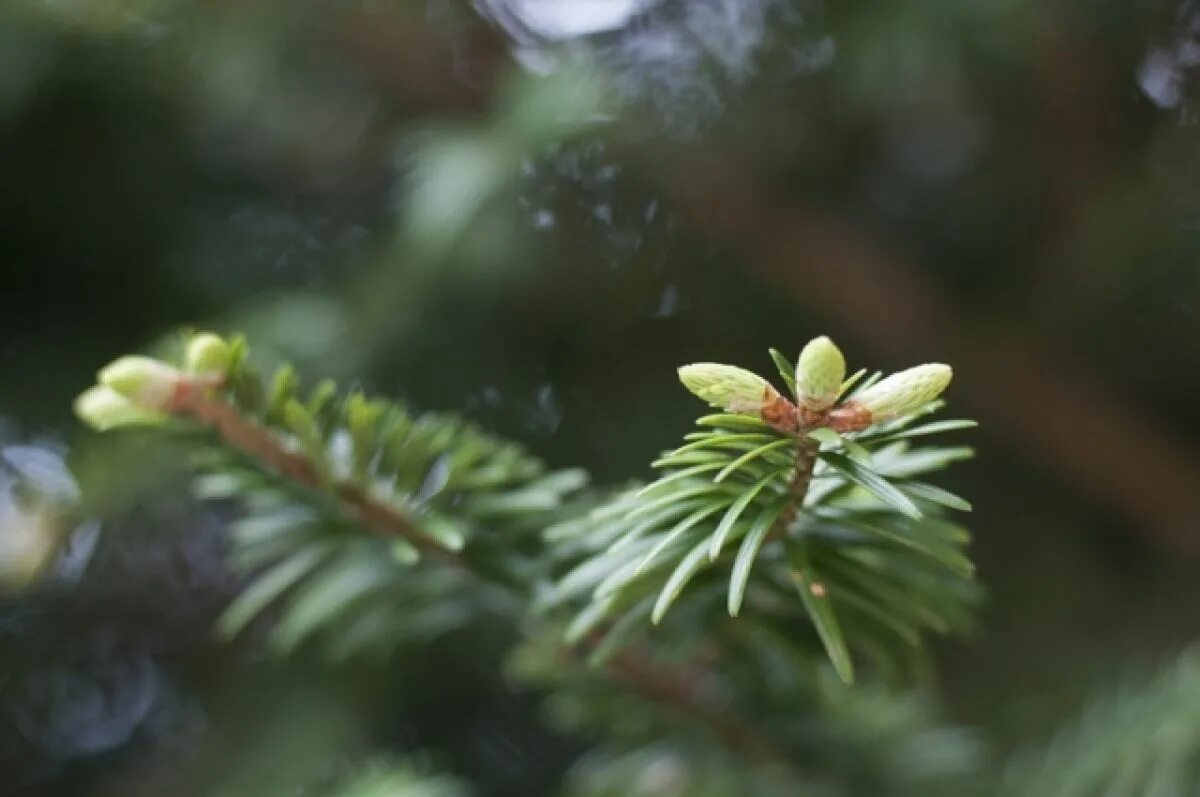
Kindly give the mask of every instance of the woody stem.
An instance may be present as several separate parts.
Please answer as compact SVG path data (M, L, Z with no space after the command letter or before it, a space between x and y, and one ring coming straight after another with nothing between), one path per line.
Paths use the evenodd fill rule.
M798 437L795 452L795 464L788 490L791 497L787 506L776 520L767 536L768 540L786 537L787 530L796 518L805 500L818 456L819 443L806 435Z
M425 553L444 560L459 560L457 554L426 535L398 508L372 497L360 486L350 483L327 485L317 464L308 456L288 446L267 428L245 416L234 406L210 394L206 387L181 382L171 399L169 410L175 414L189 417L212 429L226 444L252 457L266 468L300 485L313 489L332 489L337 499L372 533L403 538Z

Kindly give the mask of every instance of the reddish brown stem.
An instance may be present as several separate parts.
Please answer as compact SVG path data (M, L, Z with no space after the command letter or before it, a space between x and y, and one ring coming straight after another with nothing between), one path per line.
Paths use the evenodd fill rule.
M786 536L788 527L793 523L803 505L810 484L817 459L819 443L808 436L801 436L797 441L793 474L789 487L791 498L787 506L776 520L767 536L767 540L780 539Z
M799 426L800 419L796 405L769 386L764 389L763 402L761 407L758 411L761 419L775 430L786 435L795 434Z
M674 709L685 722L699 719L705 722L721 742L729 749L760 765L789 766L786 756L750 724L728 709L711 704L701 693L703 683L708 677L708 672L666 671L656 666L634 649L630 648L616 655L607 666L609 673L621 680L642 698Z
M400 509L369 496L360 486L347 483L328 484L322 476L321 470L307 455L290 448L276 434L240 413L237 408L219 399L203 386L182 381L177 387L168 409L175 414L190 417L213 429L228 445L250 455L259 463L301 486L316 489L331 489L340 501L365 528L378 535L403 538L425 553L447 560L460 560L457 554L424 534Z

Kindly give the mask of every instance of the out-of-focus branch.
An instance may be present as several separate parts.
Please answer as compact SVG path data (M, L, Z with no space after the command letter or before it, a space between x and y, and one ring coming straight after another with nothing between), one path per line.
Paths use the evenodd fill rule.
M627 685L642 698L676 711L682 721L689 722L699 720L707 725L725 747L755 764L775 768L782 772L790 770L792 765L784 753L778 749L751 724L727 707L714 706L704 699L696 686L708 676L707 672L668 671L650 662L635 648L630 648L617 655L606 667L610 674Z

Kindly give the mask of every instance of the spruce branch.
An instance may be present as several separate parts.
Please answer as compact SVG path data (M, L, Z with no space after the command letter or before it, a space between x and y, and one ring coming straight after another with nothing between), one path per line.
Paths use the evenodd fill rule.
M799 595L801 608L843 680L854 678L850 648L855 642L878 648L919 644L922 627L944 632L957 625L963 613L955 607L970 601L972 565L962 551L967 532L944 517L944 509L969 509L965 500L916 479L969 453L964 449L910 448L910 440L974 425L966 420L914 427L915 421L942 406L937 398L951 380L948 366L924 364L881 380L880 375L862 381L862 371L846 379L844 358L829 338L811 340L795 364L774 350L771 355L796 400L787 399L759 375L733 366L704 362L680 368L680 379L689 390L723 412L698 419L702 430L685 436L685 444L654 461L661 477L643 487L622 492L584 517L569 519L547 531L548 539L569 551L560 583L541 599L546 610L576 606L568 640L594 633L629 636L641 617L660 624L687 588L703 596L723 564L728 564L727 610L738 617L746 601L777 608L780 589ZM750 583L751 571L760 560L769 572L756 586ZM841 627L848 623L862 627L849 635Z
M245 342L204 334L193 336L179 365L143 357L121 357L100 371L97 384L75 403L79 416L98 429L149 425L186 438L202 473L196 491L204 497L240 500L247 515L232 526L231 563L252 579L221 620L221 631L232 636L269 610L282 610L270 637L285 652L318 635L329 653L339 659L437 633L505 611L516 611L539 568L537 534L548 519L586 480L581 470L551 471L516 444L491 436L455 417L429 413L414 416L399 405L353 392L339 397L335 384L323 381L303 396L294 372L286 364L265 380L248 362ZM423 557L454 566L449 568L413 567ZM462 589L470 579L481 579L478 590Z
M206 332L191 339L183 368L142 357L123 357L101 371L99 390L113 393L111 416L81 415L95 426L134 425L184 423L195 431L209 430L219 451L236 452L268 479L264 484L238 471L238 463L219 456L199 484L204 495L224 497L261 495L263 489L298 488L306 495L331 497L339 511L335 531L347 550L339 557L348 561L322 579L322 563L338 562L339 554L327 552L328 535L305 537L302 531L319 517L268 501L269 512L249 517L234 527L235 562L261 573L221 621L226 633L235 633L285 592L299 593L277 626L275 640L288 651L314 629L321 604L343 600L335 588L352 589L354 584L376 582L388 602L351 601L358 619L335 612L328 619L348 626L330 645L336 656L356 648L364 629L387 630L375 621L381 612L392 615L396 604L405 604L415 624L413 593L401 601L397 589L431 573L428 569L406 570L402 561L381 569L373 548L353 548L355 537L342 522L382 540L401 540L450 568L443 572L477 581L489 578L461 548L424 532L418 513L403 507L401 490L371 492L372 481L363 477L376 466L356 469L335 461L333 440L342 424L357 446L370 448L368 435L362 433L363 400L352 396L343 401L342 419L308 409L329 403L331 391L320 385L301 410L291 372L285 367L273 378L270 402L260 401L259 377L245 364L244 343L229 345ZM714 736L735 752L752 753L750 761L770 760L783 767L786 758L732 712L709 706L698 691L679 682L677 671L660 669L649 656L628 648L605 667L609 675L637 694L683 718L711 725ZM497 476L487 479L462 477L463 482L484 486L469 490L457 500L464 506L488 506L485 486ZM426 602L461 600L465 592L446 589L427 578L421 582ZM557 506L557 501L545 506L526 506L523 513L535 521ZM400 410L375 404L375 431L385 428L384 416ZM577 641L578 654L585 658L595 650L591 639ZM375 463L381 452L364 455L356 458ZM425 485L431 473L425 471L412 481ZM561 481L564 488L576 487L575 480ZM402 574L397 578L383 578L389 570ZM460 453L448 448L443 457Z
M397 405L320 383L304 397L286 365L265 381L248 365L243 341L194 336L180 366L140 357L121 358L100 372L99 383L76 402L78 414L98 429L145 425L184 430L206 456L198 491L207 497L240 498L250 513L232 528L234 565L255 577L221 620L222 631L232 635L271 608L282 609L271 639L284 652L319 634L336 658L359 654L381 640L392 646L497 614L525 620L535 640L560 626L561 608L576 613L564 632L573 658L585 658L627 692L683 721L703 727L721 747L756 767L789 772L795 749L783 715L762 729L764 707L784 705L779 695L747 694L748 715L710 693L712 684L732 685L719 670L740 666L736 659L665 660L642 637L647 621L680 620L691 651L697 629L711 636L717 649L736 648L736 637L713 627L707 609L726 597L738 631L766 641L762 652L796 662L811 662L810 641L818 639L843 680L853 678L852 647L886 667L897 642L919 647L921 630L948 631L965 623L973 596L964 530L944 517L944 508L969 509L963 500L916 478L967 455L966 449L911 448L913 439L973 425L965 421L916 423L941 405L931 397L948 379L948 369L925 367L889 380L845 378L840 353L827 338L809 344L796 366L772 351L795 402L749 371L711 364L681 368L681 379L724 412L703 417L684 445L655 461L661 478L595 503L578 492L584 480L580 471L551 472L521 449L449 416L413 416ZM745 682L756 685L771 669L752 655ZM536 596L538 619L524 617L525 604ZM813 640L795 634L800 620L811 629Z

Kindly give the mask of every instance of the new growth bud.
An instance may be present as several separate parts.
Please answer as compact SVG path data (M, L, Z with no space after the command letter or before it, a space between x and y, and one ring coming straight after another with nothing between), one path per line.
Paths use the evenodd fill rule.
M853 403L869 412L872 422L888 421L912 412L938 397L946 388L951 381L952 369L945 364L924 364L891 375L856 396Z
M799 357L795 373L795 383L797 399L804 408L816 412L821 412L831 407L838 397L845 374L845 363L843 355L835 344L828 337L822 336L810 341L804 348Z
M148 357L131 355L120 357L99 371L98 382L136 405L153 409L164 407L171 397L182 376L178 370L160 361Z
M751 372L733 366L711 363L696 363L679 368L679 376L683 384L693 393L711 405L733 413L758 414L761 409L771 403L777 393L766 380Z
M74 403L75 414L86 424L99 431L105 431L122 426L135 425L148 425L160 423L166 420L167 416L163 413L135 404L111 388L103 385L96 385L79 395Z
M185 368L189 373L218 379L226 377L231 361L231 351L229 345L220 337L211 333L198 333L192 337L187 346L185 357Z
M784 433L794 431L797 426L796 408L763 378L753 373L737 367L712 363L697 363L681 367L678 372L682 383L693 393L710 404L727 412L757 417Z

